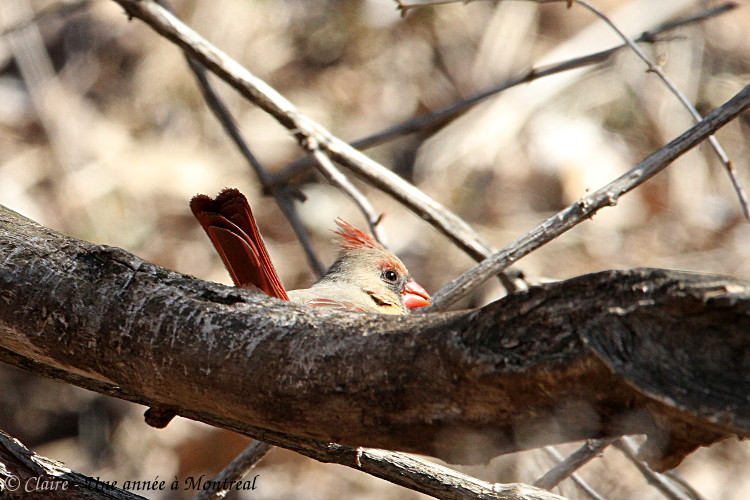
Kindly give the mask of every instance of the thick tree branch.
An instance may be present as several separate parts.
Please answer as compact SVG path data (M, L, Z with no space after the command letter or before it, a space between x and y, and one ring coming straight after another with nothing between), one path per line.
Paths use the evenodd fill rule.
M649 438L641 455L659 470L671 467L698 446L734 435L750 436L750 334L750 287L727 278L658 270L610 271L534 288L473 311L397 317L319 311L276 300L255 293L205 282L160 268L123 251L74 240L40 226L6 209L0 214L0 360L117 397L167 410L315 456L307 439L422 453L457 462L481 462L499 454L564 441L644 432ZM332 446L320 443L322 460L330 459Z

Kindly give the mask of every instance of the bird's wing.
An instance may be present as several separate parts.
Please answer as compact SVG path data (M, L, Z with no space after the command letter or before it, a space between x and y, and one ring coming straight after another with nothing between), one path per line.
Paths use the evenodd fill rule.
M225 189L214 199L204 195L197 195L191 201L190 206L195 216L207 234L220 255L236 286L243 288L258 288L268 295L285 300L290 300L271 261L246 198L237 189Z
M318 282L310 288L304 289L292 290L288 292L289 297L291 302L312 307L318 307L345 311L368 312L377 312L373 309L367 307L367 303L352 290L344 286L336 285L332 286L324 283Z
M306 305L313 307L321 307L338 310L362 312L368 312L363 308L348 302L341 301L323 298L315 298L303 303Z

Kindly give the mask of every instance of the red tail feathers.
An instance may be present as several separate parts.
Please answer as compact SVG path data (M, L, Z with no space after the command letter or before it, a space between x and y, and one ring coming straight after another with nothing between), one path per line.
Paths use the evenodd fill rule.
M196 195L190 202L191 209L220 255L236 286L243 288L258 288L268 295L285 300L290 300L271 261L245 196L236 189L225 189L214 199L204 195Z

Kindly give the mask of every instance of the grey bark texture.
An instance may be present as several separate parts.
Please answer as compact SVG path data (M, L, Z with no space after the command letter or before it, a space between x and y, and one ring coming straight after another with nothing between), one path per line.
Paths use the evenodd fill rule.
M641 456L657 469L671 468L695 448L732 436L750 436L750 285L726 277L653 269L608 271L537 287L507 297L478 310L399 317L322 311L291 304L255 293L200 280L152 265L122 250L73 240L0 206L0 360L86 388L243 433L312 456L310 438L329 454L338 445L375 447L431 455L451 462L476 463L500 454L564 441L642 433L649 436Z

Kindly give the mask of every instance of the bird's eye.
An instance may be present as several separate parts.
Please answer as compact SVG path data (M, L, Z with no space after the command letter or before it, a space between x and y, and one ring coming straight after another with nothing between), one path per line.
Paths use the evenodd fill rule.
M396 282L398 278L398 277L397 273L393 270L389 269L384 271L382 275L385 280L389 282Z

